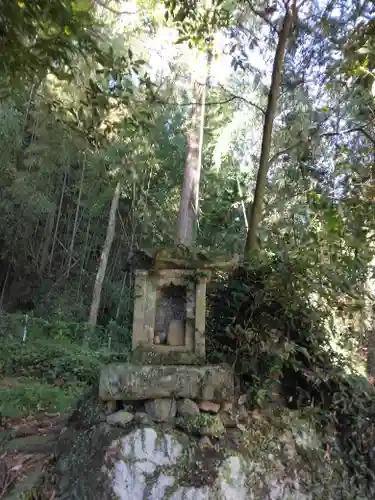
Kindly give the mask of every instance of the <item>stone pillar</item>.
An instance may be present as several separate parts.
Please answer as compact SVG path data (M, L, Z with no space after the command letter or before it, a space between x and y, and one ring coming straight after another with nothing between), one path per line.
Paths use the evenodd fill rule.
M186 347L189 351L194 352L195 336L195 310L196 302L195 285L191 282L187 283L186 298L186 305L185 310L186 314L185 323L185 341Z
M148 280L148 275L147 271L137 270L135 274L134 295L134 308L133 319L132 342L132 348L133 350L138 346L148 341L147 329L145 329L145 315L147 286Z
M206 285L208 278L203 277L199 280L196 285L195 312L195 337L194 342L195 350L195 354L200 357L205 357L205 326L206 304Z
M147 342L153 344L154 338L154 333L156 312L157 288L154 280L149 278L147 284L145 301L146 305L145 310L145 328L147 331Z

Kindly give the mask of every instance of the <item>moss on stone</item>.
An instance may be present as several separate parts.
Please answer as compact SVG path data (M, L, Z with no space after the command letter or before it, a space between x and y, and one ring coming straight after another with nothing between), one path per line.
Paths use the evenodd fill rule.
M219 437L225 432L225 428L219 416L206 413L198 413L196 414L182 417L178 417L175 422L176 426L180 428L186 432L193 435L198 435L202 436L205 435L215 437Z
M175 463L163 466L157 466L155 471L146 478L151 490L160 475L164 474L173 477L173 486L166 491L165 500L171 499L178 488L213 488L220 472L223 476L223 465L226 459L234 455L238 457L245 474L250 498L266 498L269 494L271 483L284 492L282 498L296 498L294 481L298 485L299 498L340 499L345 500L353 499L368 500L367 496L352 484L338 448L332 447L328 458L320 434L316 431L313 414L284 410L274 415L254 414L247 426L236 429L225 430L219 416L203 413L177 418L175 423L184 432L173 429L167 430L161 425L152 425L157 434L157 446L163 449L167 433L181 445L181 455ZM95 500L113 500L111 481L112 464L117 460L132 461L134 457L124 457L121 439L137 427L133 424L126 430L108 426L100 421L102 408L98 400L96 386L81 401L79 407L71 418L68 430L60 437L57 463L53 472L59 477L56 499L88 498ZM201 447L196 436L209 435L219 438L213 446ZM287 476L289 483L284 481Z

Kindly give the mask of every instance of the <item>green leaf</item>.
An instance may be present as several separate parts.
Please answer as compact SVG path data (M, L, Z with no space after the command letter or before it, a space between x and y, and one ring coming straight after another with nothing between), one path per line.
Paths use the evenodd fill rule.
M362 47L357 50L357 52L358 54L365 55L370 53L370 49L367 47Z

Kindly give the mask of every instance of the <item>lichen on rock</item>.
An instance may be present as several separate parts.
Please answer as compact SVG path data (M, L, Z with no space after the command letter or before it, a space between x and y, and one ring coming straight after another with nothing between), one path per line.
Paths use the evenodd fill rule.
M202 436L206 436L219 437L225 432L225 428L219 416L206 413L199 413L192 415L187 415L183 417L178 417L175 422L177 427L179 427L183 430L190 434Z
M322 436L316 430L312 414L283 409L270 413L248 410L242 405L242 413L246 413L246 418L240 423L233 405L223 402L218 414L199 410L199 400L189 401L189 411L176 413L187 401L174 395L159 401L155 398L143 400L137 397L133 402L128 396L125 401L118 400L112 408L111 426L106 423L108 407L99 399L97 387L87 393L70 419L67 429L60 435L55 465L51 476L56 478L56 500L86 499L95 500L234 500L311 500L315 499L338 500L370 500L369 496L353 485L334 435L330 440L330 447L327 452ZM149 413L157 401L168 410L164 413L169 416L169 407L174 406L169 421L156 422ZM220 415L224 412L233 413L233 420L227 426ZM218 406L200 405L213 411ZM170 376L169 372L163 371L162 376Z
M324 498L328 500L362 498L352 486L338 450L333 450L328 459L319 436L310 420L297 412L289 411L279 415L269 416L255 413L246 427L226 429L219 426L220 430L207 445L202 445L200 437L203 429L218 422L219 416L201 413L177 418L175 425L167 429L161 424L154 423L141 425L135 422L124 428L99 423L90 428L68 429L65 434L66 447L61 449L56 465L59 481L57 500L76 498L134 500L257 500L265 499L282 500L308 500ZM192 424L183 426L183 430L176 428L179 418Z

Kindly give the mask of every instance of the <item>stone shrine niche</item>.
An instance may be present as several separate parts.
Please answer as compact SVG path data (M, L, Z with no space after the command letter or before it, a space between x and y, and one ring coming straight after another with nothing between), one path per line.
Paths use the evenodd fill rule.
M135 293L132 344L133 350L144 350L167 354L173 352L190 353L199 358L205 358L205 340L204 336L206 307L206 283L210 276L210 272L191 269L152 269L150 270L138 270L135 274Z
M186 334L185 329L186 315L187 287L182 285L171 284L163 286L157 289L157 293L155 317L154 338L154 344L161 345L184 346L186 341Z

